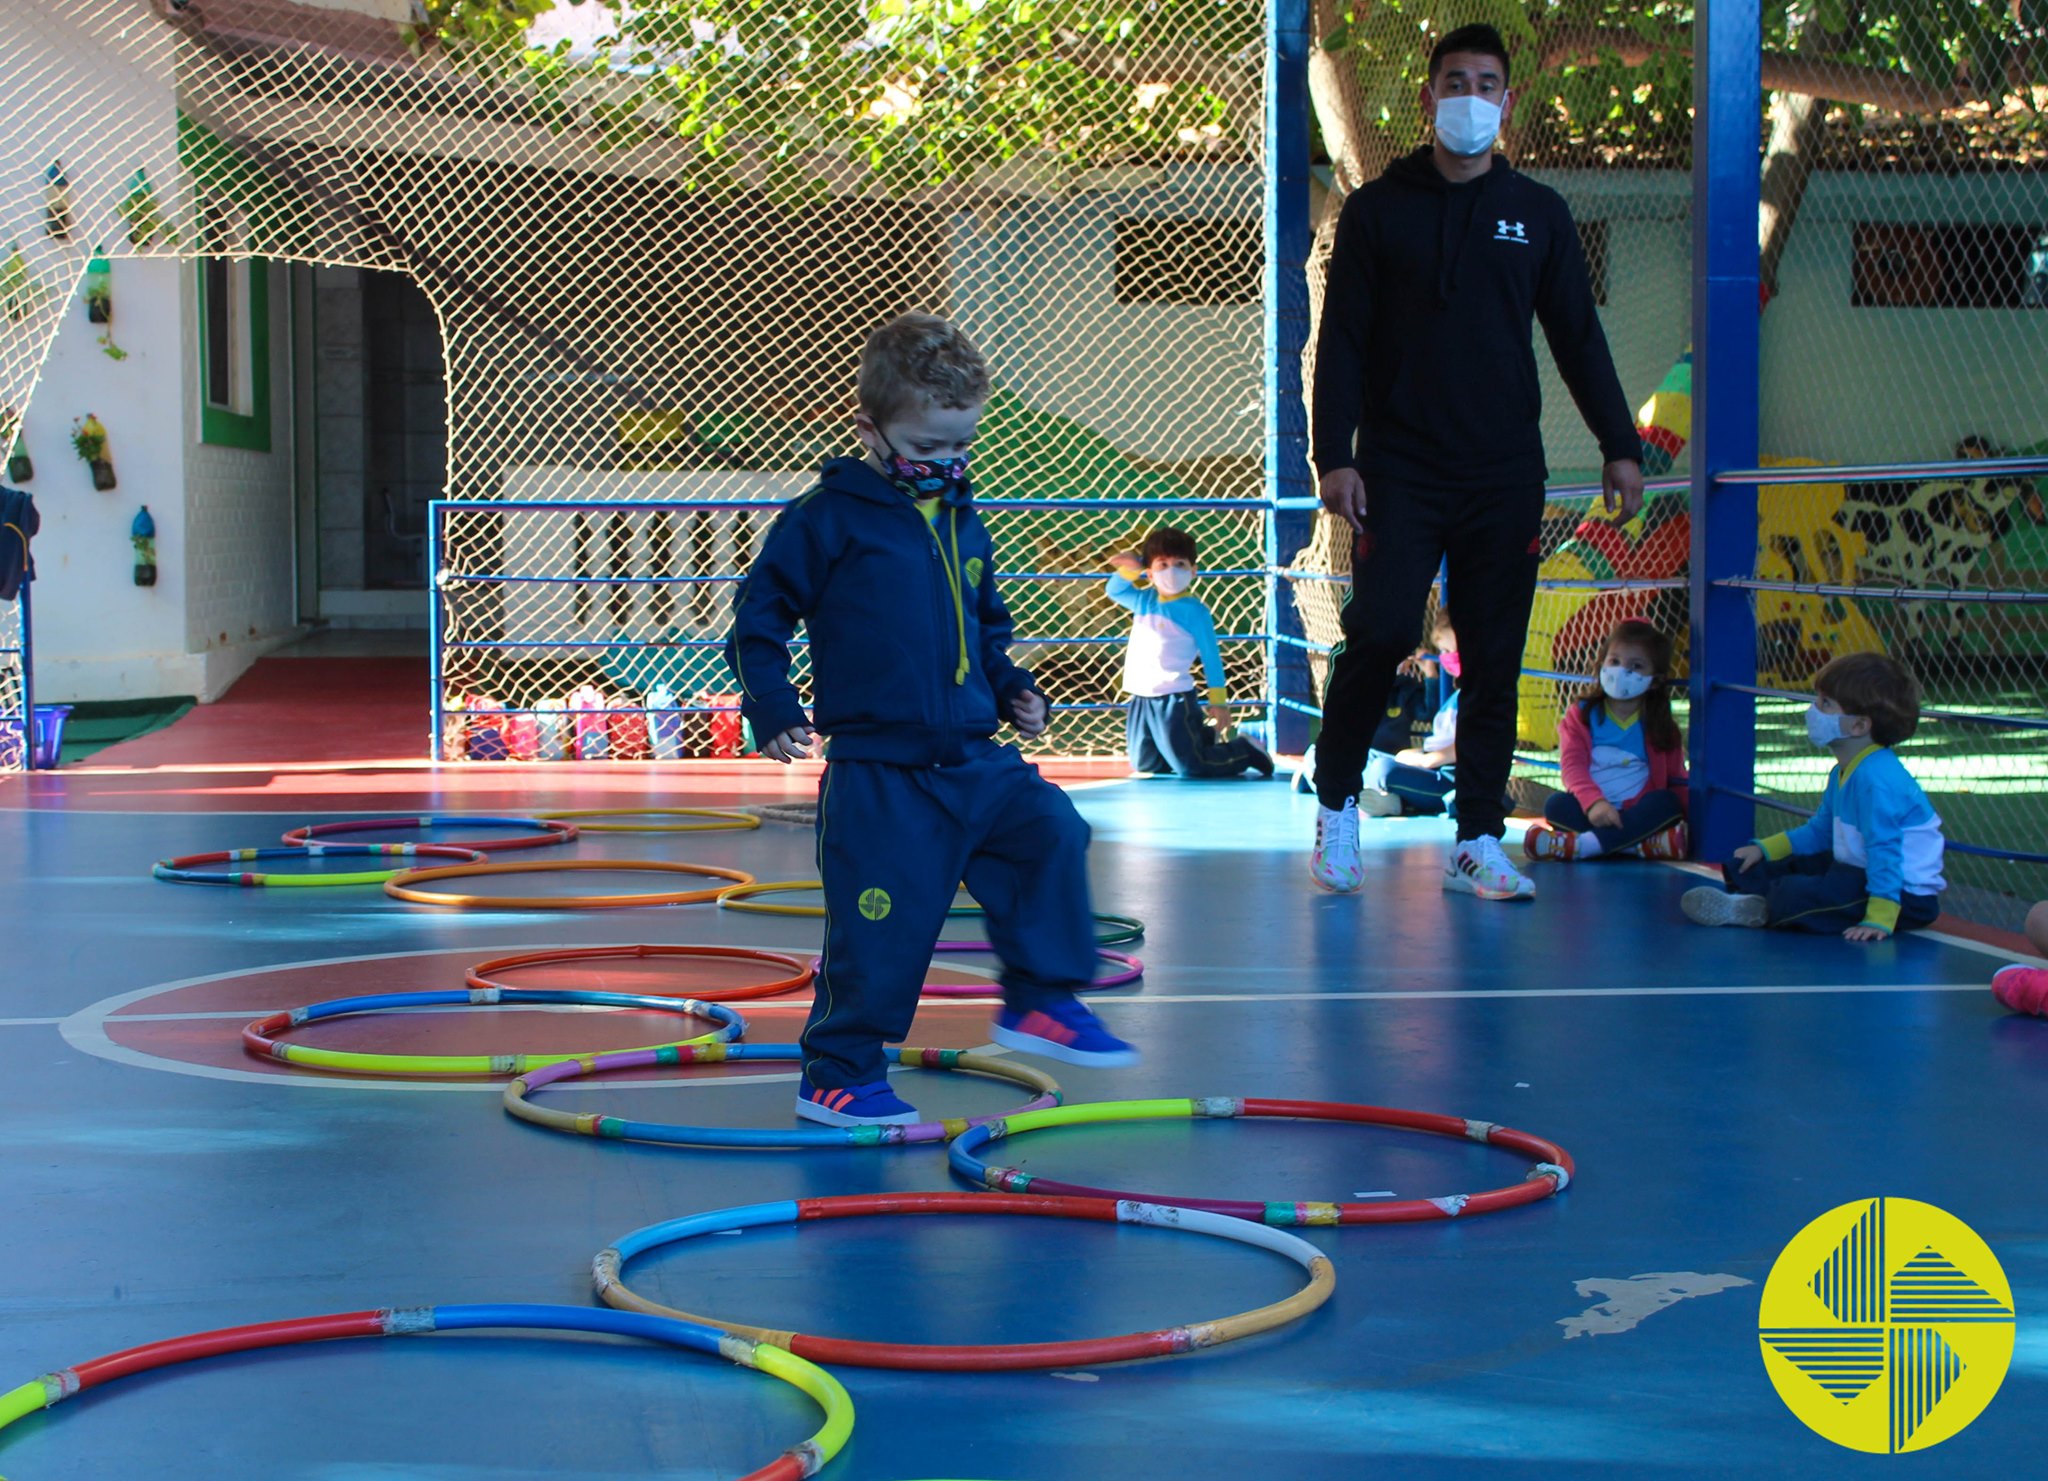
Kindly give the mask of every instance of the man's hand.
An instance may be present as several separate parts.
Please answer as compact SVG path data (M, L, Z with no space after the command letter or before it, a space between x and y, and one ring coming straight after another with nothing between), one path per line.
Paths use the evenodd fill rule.
M805 759L811 759L815 732L807 726L798 726L789 729L769 739L760 749L763 756L783 764Z
M1604 799L1586 808L1586 814L1590 823L1596 828L1613 828L1621 825L1620 811L1610 802Z
M1734 850L1734 857L1740 866L1740 872L1747 872L1763 862L1765 857L1764 852L1760 846L1752 843L1740 846Z
M1644 481L1640 464L1632 458L1607 462L1602 469L1602 494L1605 510L1611 517L1619 511L1620 522L1625 523L1640 514L1644 504Z
M1860 924L1849 928L1843 932L1844 939L1853 942L1866 942L1887 939L1889 933L1877 927Z
M1319 495L1322 503L1328 511L1346 520L1356 532L1363 533L1366 527L1367 493L1363 479L1356 469L1342 468L1322 475L1319 484Z
M1044 695L1028 690L1015 697L1011 702L1010 710L1013 723L1020 736L1027 740L1036 738L1046 730L1048 715L1048 705Z
M1227 736L1233 727L1233 713L1227 704L1213 703L1205 707L1209 722L1220 736Z

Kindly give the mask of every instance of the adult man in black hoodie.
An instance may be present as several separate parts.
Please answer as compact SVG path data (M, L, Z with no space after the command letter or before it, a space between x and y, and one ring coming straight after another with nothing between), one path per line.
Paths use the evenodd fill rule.
M1444 871L1444 887L1494 900L1533 896L1534 884L1512 866L1499 845L1515 732L1518 675L1537 574L1546 475L1531 319L1540 320L1562 375L1601 449L1606 506L1631 518L1642 506L1641 446L1595 311L1585 259L1568 207L1558 194L1515 171L1491 146L1512 106L1506 48L1494 28L1475 24L1448 33L1435 49L1420 106L1436 130L1433 144L1401 159L1346 201L1339 222L1317 343L1313 449L1323 504L1358 531L1352 587L1325 696L1315 775L1320 807L1310 874L1321 888L1347 893L1363 884L1356 805L1366 754L1399 663L1415 649L1430 584L1446 559L1462 669L1456 788L1459 837Z

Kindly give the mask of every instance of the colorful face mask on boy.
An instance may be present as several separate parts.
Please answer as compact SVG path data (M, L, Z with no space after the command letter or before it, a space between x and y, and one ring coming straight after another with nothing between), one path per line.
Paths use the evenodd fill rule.
M920 498L939 496L958 488L967 479L968 457L965 453L956 458L943 460L914 460L904 457L884 434L880 434L889 451L884 461L892 480L907 493Z

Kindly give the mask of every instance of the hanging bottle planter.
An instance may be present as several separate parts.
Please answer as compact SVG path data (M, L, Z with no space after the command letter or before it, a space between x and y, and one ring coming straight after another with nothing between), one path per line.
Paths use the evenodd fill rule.
M6 476L9 482L15 484L27 483L34 478L34 467L23 438L24 426L19 414L12 407L0 408L0 440L6 441L9 451L6 466Z
M61 241L69 240L74 226L74 216L70 193L70 185L61 160L54 160L45 172L45 206L46 228L52 238Z
M30 271L28 262L17 240L4 263L0 263L0 307L10 319L19 322L25 320L38 305L40 295Z
M129 242L136 247L147 247L160 243L175 244L177 236L150 188L145 170L138 168L130 178L128 192L116 206L116 212L127 225Z
M157 572L154 538L156 533L153 518L145 505L140 507L131 525L131 543L135 551L134 584L139 587L152 587L156 584Z
M113 311L110 264L103 256L95 256L89 262L83 282L82 292L89 322L103 325L112 323Z
M82 420L74 423L71 440L76 455L88 464L91 470L94 488L99 491L110 491L117 487L115 472L107 453L107 433L103 424L89 412Z
M110 263L103 255L95 255L88 264L82 291L89 321L105 327L97 340L103 353L117 362L128 358L127 352L115 343L112 332L113 306Z

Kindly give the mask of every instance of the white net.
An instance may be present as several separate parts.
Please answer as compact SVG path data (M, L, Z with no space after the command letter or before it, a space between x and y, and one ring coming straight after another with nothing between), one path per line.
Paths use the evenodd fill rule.
M998 388L976 453L980 493L995 498L1115 500L1123 508L1002 512L993 520L1006 567L1027 574L1009 598L1061 710L1044 748L1083 754L1119 749L1117 611L1092 587L1106 557L1158 522L1187 525L1211 566L1255 573L1264 562L1252 512L1173 510L1186 499L1260 496L1260 14L1256 6L1188 0L1011 7L936 0L773 6L725 0L565 10L588 44L529 45L508 15L547 7L454 2L425 7L441 30L408 25L414 7L385 0L210 0L181 9L149 0L55 0L0 11L10 99L0 131L0 403L28 407L50 335L98 242L122 254L251 256L404 272L432 302L447 357L447 493L454 500L648 507L442 516L440 701L453 712L484 702L541 713L592 687L615 709L643 708L657 680L673 699L722 692L716 667L702 667L762 516L675 504L786 496L824 456L847 450L854 358L867 331L914 308L954 316L987 351ZM1251 635L1264 626L1259 577L1208 582L1220 632ZM1260 693L1263 649L1249 638L1224 645L1234 696Z

